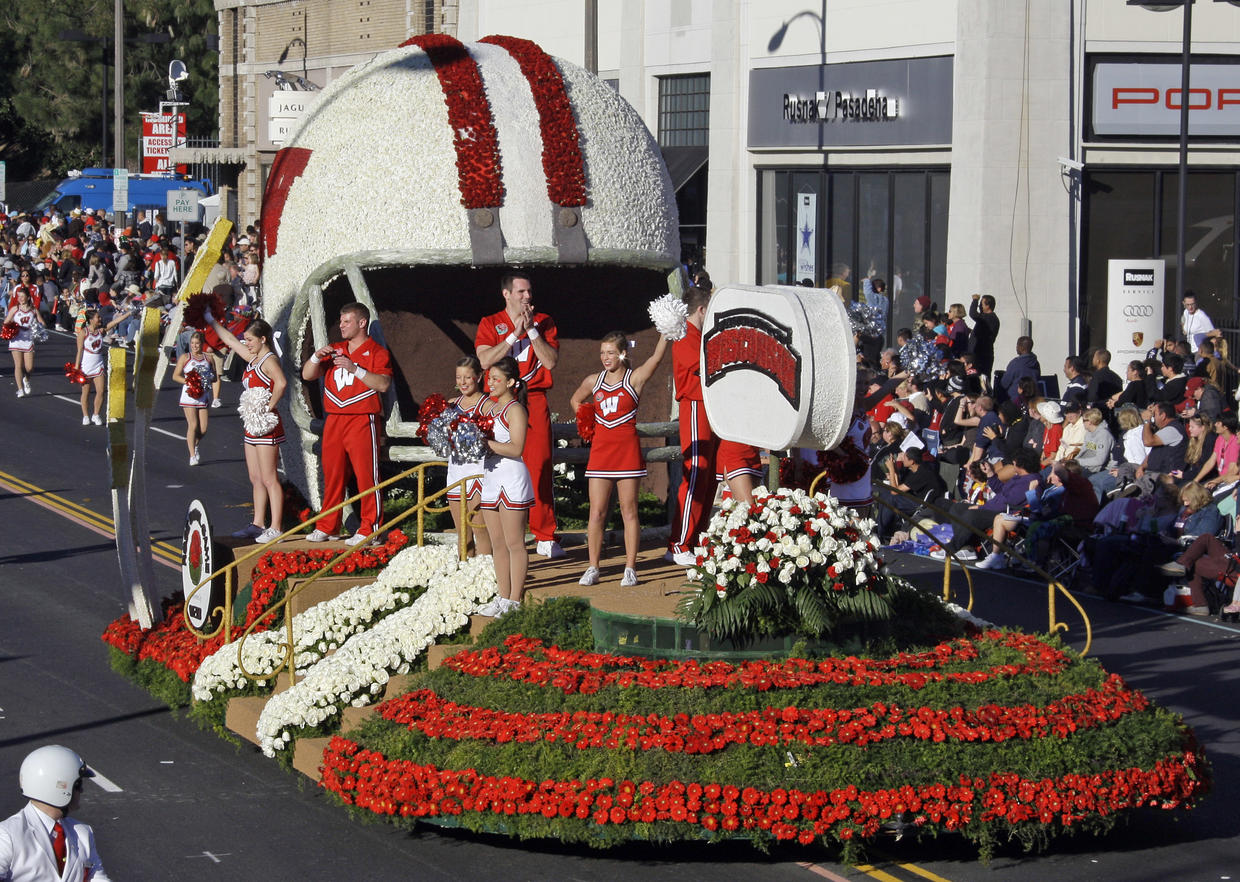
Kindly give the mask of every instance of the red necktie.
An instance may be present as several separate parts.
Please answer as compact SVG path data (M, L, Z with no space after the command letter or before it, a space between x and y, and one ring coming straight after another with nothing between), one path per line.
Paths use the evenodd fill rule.
M58 873L63 874L66 862L67 854L65 835L64 828L60 822L56 821L52 829L52 841L53 849L57 862Z

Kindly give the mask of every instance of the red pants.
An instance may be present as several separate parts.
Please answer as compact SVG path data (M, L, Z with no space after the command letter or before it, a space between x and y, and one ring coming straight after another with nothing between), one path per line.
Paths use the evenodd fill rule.
M698 536L708 525L716 488L716 455L718 440L714 435L701 401L681 400L679 404L679 429L682 452L682 477L678 497L678 518L672 525L669 546L673 552L692 551L697 544Z
M529 471L534 493L534 503L529 512L529 527L537 542L555 540L557 525L555 520L551 457L552 449L551 422L545 392L534 391L529 393L527 402L528 426L522 457Z
M346 481L350 472L354 476L359 493L374 488L379 481L379 466L380 416L376 414L327 414L321 446L321 460L324 478L322 508L327 509L344 501ZM358 529L364 536L373 533L382 522L382 494L378 489L360 498L361 522ZM342 524L342 510L318 518L317 528L331 534L338 534Z

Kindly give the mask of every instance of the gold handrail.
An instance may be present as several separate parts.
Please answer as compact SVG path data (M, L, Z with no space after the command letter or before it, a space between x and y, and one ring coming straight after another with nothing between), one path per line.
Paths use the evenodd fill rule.
M201 639L209 639L224 631L225 643L231 642L231 632L234 573L241 564L267 551L271 546L300 531L325 515L333 513L364 497L418 473L418 504L383 528L388 529L414 511L419 511L417 535L418 546L423 544L425 524L422 503L432 501L455 487L481 476L471 475L437 493L428 500L424 498L425 472L427 468L447 466L442 460L418 464L372 487L358 493L296 525L268 542L256 546L197 584L186 597L182 615L187 629ZM225 579L224 606L220 624L209 632L198 630L189 619L190 600L209 583L222 575ZM464 560L466 548L465 532L461 530L458 542L458 552ZM468 523L467 502L462 492L462 521ZM426 507L425 511L434 513L448 511L451 505L439 507ZM355 550L350 547L346 553Z
M928 509L940 516L940 521L946 520L952 523L953 529L962 528L981 539L990 539L997 549L1016 559L1047 581L1048 623L1048 633L1053 635L1061 630L1066 632L1070 630L1068 624L1057 619L1056 608L1056 594L1061 593L1071 602L1081 616L1085 630L1085 645L1080 656L1087 656L1092 644L1092 624L1084 609L1063 584L1035 562L1026 557L1007 542L996 542L983 531L978 530L938 506L883 482L875 481L874 489L884 489L898 496L914 501L919 507ZM953 556L946 554L944 560L943 594L944 602L951 600L950 570ZM957 560L957 564L965 574L969 593L969 600L966 609L971 612L973 605L973 585L970 571ZM893 506L876 496L875 501L896 512L904 520L910 519ZM811 494L825 475L825 471L817 476L811 484Z
M307 579L285 593L283 597L248 624L238 639L238 669L250 681L261 681L276 677L287 668L291 684L296 682L295 651L293 632L293 617L287 609L294 598L356 550L348 546ZM261 621L283 609L284 613L285 640L281 645L282 657L279 665L270 673L259 675L249 672L245 667L243 656L244 643L254 632ZM443 512L450 510L450 505L432 506L433 502L447 495L452 488L460 486L464 492L464 485L477 476L468 476L428 496L424 495L425 468L443 463L423 463L409 471L418 471L419 502L383 526L386 532L413 514L418 514L417 545L422 546L424 537L424 516L426 512ZM458 531L458 554L463 561L465 555L465 531ZM468 519L467 494L462 492L460 499L463 521Z

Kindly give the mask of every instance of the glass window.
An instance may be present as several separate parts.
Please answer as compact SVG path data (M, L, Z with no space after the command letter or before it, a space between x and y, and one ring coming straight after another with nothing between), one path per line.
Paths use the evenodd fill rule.
M913 316L912 305L914 300L929 290L926 276L925 257L927 226L926 201L926 176L896 173L892 179L893 194L892 233L893 247L889 288L894 294L892 323L898 327L909 327ZM940 299L935 301L941 310L945 306Z
M1236 175L1231 172L1190 172L1188 179L1186 214L1184 289L1196 293L1200 308L1206 312L1217 326L1232 326L1235 244L1234 216ZM1169 331L1175 325L1182 310L1177 298L1176 263L1178 199L1178 173L1167 172L1162 175L1162 198L1160 256L1166 259L1166 319Z
M843 172L829 174L831 183L830 228L830 245L827 259L833 276L842 265L850 268L850 275L855 276L851 269L856 260L855 252L856 232L856 174ZM845 295L849 297L852 291L845 289ZM826 279L825 275L820 278Z
M929 176L930 186L930 202L926 220L929 228L929 255L931 255L925 274L930 295L933 301L944 307L948 306L946 295L946 263L949 204L950 177L947 172L931 172Z
M759 257L760 262L757 277L760 283L790 284L790 209L788 196L789 176L768 170L759 173L760 194Z
M710 77L708 73L659 77L659 88L658 143L662 147L709 146L709 121Z
M1091 172L1086 175L1085 188L1087 203L1085 277L1083 292L1081 351L1090 346L1106 346L1108 263L1110 259L1145 259L1154 257L1154 172Z

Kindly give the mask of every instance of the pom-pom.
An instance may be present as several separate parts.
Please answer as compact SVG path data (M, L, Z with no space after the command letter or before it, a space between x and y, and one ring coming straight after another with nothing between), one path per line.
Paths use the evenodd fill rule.
M428 435L430 423L443 413L449 404L441 394L435 393L426 397L420 405L418 415L420 423L417 433L418 438L425 444L429 444Z
M494 439L494 432L493 430L495 418L492 414L484 414L478 413L471 418L479 427L486 439Z
M15 322L6 320L0 328L0 339L7 340L11 340L15 338L20 331L20 326Z
M201 399L205 391L205 383L203 378L197 370L191 370L185 374L185 388L189 397L196 399Z
M428 422L423 421L422 425L427 426L426 437L426 442L439 457L446 459L451 455L451 442L450 435L455 417L451 412L443 412Z
M269 433L277 426L279 419L277 414L268 410L271 398L271 391L262 387L254 387L243 392L240 397L239 410L246 433L253 437L260 437Z
M46 342L49 337L49 333L45 326L37 325L32 330L32 339L34 343L39 344Z
M77 367L71 362L67 362L64 367L64 371L66 378L72 383L80 385L84 385L88 383L89 379L81 369Z
M853 302L848 304L848 312L853 333L863 337L884 337L886 333L886 320L882 309L873 305L857 302Z
M684 301L672 294L668 293L656 299L649 304L648 311L652 323L658 332L667 339L671 341L677 341L685 337L688 315L687 307Z
M217 295L207 292L200 292L190 296L186 301L183 312L183 320L185 324L196 329L203 330L209 326L204 316L208 308L218 321L225 315L226 308L221 298Z
M940 356L937 350L931 342L920 337L915 337L902 347L899 353L899 360L902 367L912 375L924 378L930 378L937 375Z
M596 425L595 409L592 402L584 402L577 409L576 417L578 434L584 443L590 444L594 436Z
M482 461L488 452L488 448L486 443L487 437L478 423L469 418L461 418L456 423L450 437L451 450L449 460L457 465Z

